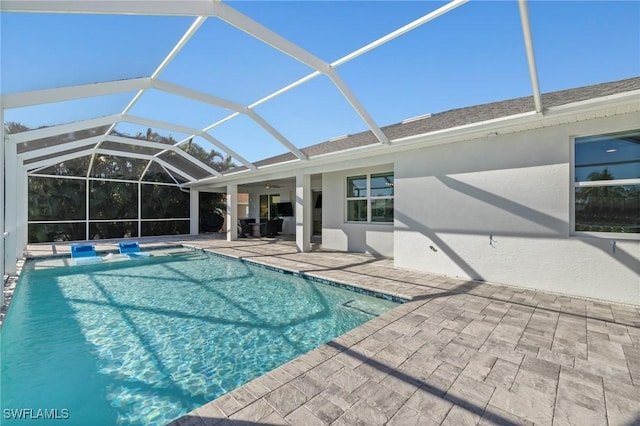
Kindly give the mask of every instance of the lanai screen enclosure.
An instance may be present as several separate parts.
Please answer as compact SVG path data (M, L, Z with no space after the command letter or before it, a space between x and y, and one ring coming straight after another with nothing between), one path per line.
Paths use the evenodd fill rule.
M1 188L4 212L0 230L4 237L3 273L12 273L28 242L198 233L201 192L226 193L228 225L236 222L235 206L238 185L265 181L273 170L285 170L288 164L323 165L323 156L303 148L325 141L337 152L346 135L364 132L375 140L366 149L395 145L382 126L429 117L424 113L530 95L536 114L544 114L541 92L638 75L638 59L619 60L638 44L632 3L482 2L459 0L448 2L226 2L207 0L177 1L55 1L5 0L0 3L2 14L2 110ZM307 216L295 228L299 250L309 249L310 222ZM590 27L597 35L586 41L579 26L568 32L568 24L588 18L602 23ZM296 197L311 198L303 178L296 183ZM597 54L612 67L577 62ZM605 29L603 11L615 18ZM236 226L228 226L228 238L236 238ZM307 215L302 202L295 214ZM206 209L217 206L209 199Z

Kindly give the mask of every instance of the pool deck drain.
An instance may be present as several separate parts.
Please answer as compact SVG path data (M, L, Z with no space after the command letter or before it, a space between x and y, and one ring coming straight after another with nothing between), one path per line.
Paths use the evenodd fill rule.
M172 238L187 245L400 297L411 300L322 346L268 373L174 421L171 425L255 424L334 425L439 425L479 424L522 425L631 425L640 423L640 312L637 306L621 305L499 285L462 280L393 268L393 261L362 254L322 251L297 253L293 242L264 239L250 239L228 242L218 237ZM52 254L50 249L37 245L28 247L31 254ZM166 239L149 239L148 246L166 244ZM66 250L63 243L57 249Z

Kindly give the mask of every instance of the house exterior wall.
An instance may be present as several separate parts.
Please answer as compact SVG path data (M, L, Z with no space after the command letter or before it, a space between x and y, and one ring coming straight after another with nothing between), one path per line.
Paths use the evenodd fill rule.
M450 276L470 278L556 292L640 305L640 235L625 239L619 237L601 238L572 235L572 137L628 130L640 127L640 113L625 115L403 152L393 155L395 174L395 201L393 243L392 248L396 267L427 271ZM348 226L336 222L334 217L333 226L322 238L331 233L333 246L351 250L350 240L355 232ZM334 202L344 204L341 174L332 174L326 183L325 196L332 187Z
M322 179L323 202L322 215L322 247L327 249L369 253L389 257L393 257L394 247L393 224L373 223L346 223L346 180L348 176L393 171L393 164L388 165L348 170L323 174Z

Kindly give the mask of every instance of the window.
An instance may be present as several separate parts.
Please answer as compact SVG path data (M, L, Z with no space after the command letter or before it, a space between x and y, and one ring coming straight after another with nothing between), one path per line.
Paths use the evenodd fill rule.
M347 177L346 216L347 222L379 222L386 223L393 222L394 178L393 172Z
M280 194L265 194L260 196L260 223L268 220L278 218L277 205L280 201Z
M575 218L575 232L640 233L640 129L634 131L575 138L574 198Z

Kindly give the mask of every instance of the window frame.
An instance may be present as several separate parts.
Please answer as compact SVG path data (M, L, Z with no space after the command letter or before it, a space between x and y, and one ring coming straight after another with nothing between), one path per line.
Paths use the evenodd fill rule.
M590 187L621 186L636 185L640 185L640 178L626 179L618 179L594 181L576 181L576 141L581 138L627 132L640 131L640 127L636 125L628 128L604 129L597 133L586 133L576 134L570 137L570 177L569 198L570 216L569 220L570 230L569 237L579 237L630 240L640 240L640 233L603 232L591 231L576 231L576 189Z
M277 213L277 203L281 202L281 193L268 193L266 194L260 194L258 198L258 217L260 221L267 220L271 220L280 217ZM267 216L266 218L262 216L262 202L261 197L267 197ZM277 196L278 200L276 203L273 199Z
M352 224L385 225L390 225L394 224L395 214L393 219L389 221L372 221L372 209L374 200L394 200L395 194L388 196L373 196L372 191L371 182L372 176L375 177L381 175L391 175L394 179L394 185L395 183L395 171L385 171L381 172L362 173L346 176L344 181L345 183L344 223ZM349 201L358 201L356 200L366 201L367 216L366 220L349 220L348 215L348 211ZM364 176L366 180L366 185L365 196L357 197L352 197L348 196L349 192L349 179L361 177Z

